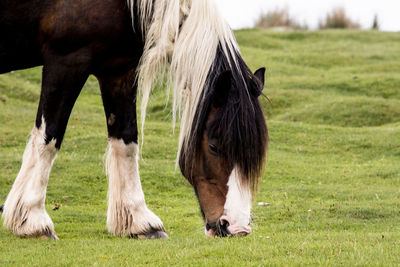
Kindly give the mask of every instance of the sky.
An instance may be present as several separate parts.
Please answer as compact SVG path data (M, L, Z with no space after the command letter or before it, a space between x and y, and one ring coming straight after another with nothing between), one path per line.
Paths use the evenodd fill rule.
M232 28L237 29L241 28L252 27L258 17L261 13L273 10L277 8L288 8L290 14L301 24L306 23L312 29L316 29L320 20L325 18L326 14L336 7L344 7L348 15L352 20L360 23L362 28L366 29L371 28L375 14L377 13L381 31L400 31L400 0L214 0L219 8L221 13L228 21Z

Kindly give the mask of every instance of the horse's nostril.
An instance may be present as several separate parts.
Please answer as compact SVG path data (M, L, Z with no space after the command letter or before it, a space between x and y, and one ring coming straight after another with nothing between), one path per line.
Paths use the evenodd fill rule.
M219 222L221 226L222 227L226 229L227 229L230 224L228 220L224 219L220 219Z
M230 236L231 234L228 229L229 225L230 225L229 221L223 218L220 218L217 223L217 228L216 235L222 237Z

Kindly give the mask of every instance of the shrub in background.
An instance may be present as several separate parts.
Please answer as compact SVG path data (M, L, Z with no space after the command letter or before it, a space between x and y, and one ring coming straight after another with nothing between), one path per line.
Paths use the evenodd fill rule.
M282 27L300 30L306 30L307 26L306 25L302 25L296 21L296 20L291 17L287 8L283 8L285 9L276 9L260 15L259 19L257 21L255 26L257 27L264 28L273 28Z
M338 8L333 9L331 13L328 13L325 19L319 22L319 28L321 29L340 28L345 29L343 28L354 29L360 29L360 24L351 20L347 15L344 8L340 7Z

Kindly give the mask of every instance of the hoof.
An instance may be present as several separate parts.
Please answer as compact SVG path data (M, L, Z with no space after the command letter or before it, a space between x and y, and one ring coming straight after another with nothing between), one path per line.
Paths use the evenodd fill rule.
M0 211L2 214L4 207L4 205L0 206Z
M47 238L53 240L59 240L58 236L55 234L49 234L51 235L46 235Z
M167 239L169 238L167 234L163 231L157 231L147 234L135 234L131 235L131 238L140 239Z
M47 229L45 232L37 234L37 235L31 236L34 237L41 239L58 240L59 240L59 239L55 233Z
M48 228L45 229L40 231L39 231L31 235L20 236L22 237L31 238L35 238L47 240L59 240L59 239L54 231L53 229L53 231Z

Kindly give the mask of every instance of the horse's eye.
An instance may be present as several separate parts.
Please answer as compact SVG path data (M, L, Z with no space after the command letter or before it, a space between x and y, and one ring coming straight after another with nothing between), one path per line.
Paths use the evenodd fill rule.
M219 154L219 150L217 146L213 144L209 144L209 148L211 152L215 154Z

